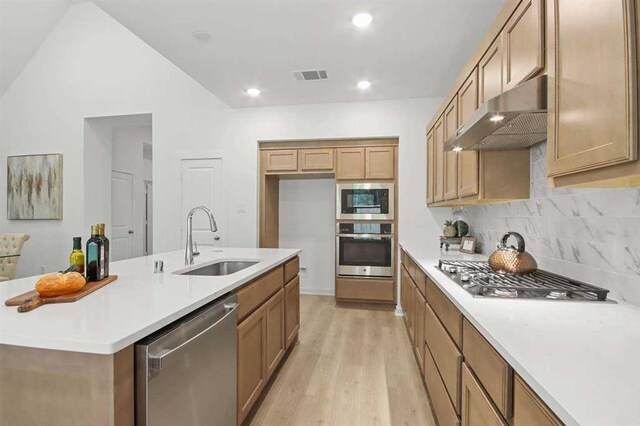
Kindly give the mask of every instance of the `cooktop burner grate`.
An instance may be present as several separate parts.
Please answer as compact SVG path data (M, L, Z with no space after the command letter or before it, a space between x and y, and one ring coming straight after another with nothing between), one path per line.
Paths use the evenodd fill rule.
M582 300L603 301L607 300L608 290L592 285L564 277L547 271L539 270L535 273L522 275L498 273L492 270L486 261L454 261L440 260L438 267L443 271L449 273L452 279L468 291L476 296L491 297L520 298L540 298L556 300Z

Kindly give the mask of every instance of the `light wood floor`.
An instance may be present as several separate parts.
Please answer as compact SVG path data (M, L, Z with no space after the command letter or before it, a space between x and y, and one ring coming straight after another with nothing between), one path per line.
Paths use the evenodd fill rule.
M300 343L295 347L272 383L260 405L255 409L249 424L255 425L435 425L402 317L396 317L392 311L381 311L336 307L333 297L302 295L301 300L301 320Z

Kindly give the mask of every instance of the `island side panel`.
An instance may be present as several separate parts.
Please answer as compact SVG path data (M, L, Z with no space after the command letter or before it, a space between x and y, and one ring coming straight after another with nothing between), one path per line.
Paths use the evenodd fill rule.
M3 424L10 424L14 426L44 424L128 426L134 424L134 404L133 347L130 346L113 355L103 355L22 347L7 345L0 345L0 415Z

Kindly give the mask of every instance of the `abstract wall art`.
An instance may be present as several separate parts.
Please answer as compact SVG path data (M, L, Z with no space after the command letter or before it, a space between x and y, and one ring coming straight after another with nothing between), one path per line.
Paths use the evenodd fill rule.
M7 219L12 220L45 220L50 219L61 220L63 215L63 193L62 164L63 158L62 154L47 154L43 155L33 155L11 156L7 158Z

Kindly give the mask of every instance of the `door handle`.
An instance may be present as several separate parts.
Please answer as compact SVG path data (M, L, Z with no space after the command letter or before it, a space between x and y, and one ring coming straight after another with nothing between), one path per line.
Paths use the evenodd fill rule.
M133 230L129 230L128 233L129 234L134 234L134 231Z
M160 353L156 355L149 355L149 364L152 369L160 370L165 366L183 349L217 326L231 315L238 308L239 304L237 303L230 303L224 305L226 312L221 318L201 332L172 349L160 351Z
M217 241L221 240L220 239L220 237L218 236L214 236L214 240Z

